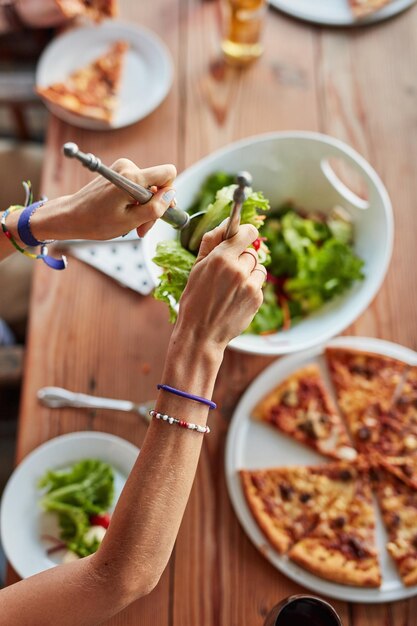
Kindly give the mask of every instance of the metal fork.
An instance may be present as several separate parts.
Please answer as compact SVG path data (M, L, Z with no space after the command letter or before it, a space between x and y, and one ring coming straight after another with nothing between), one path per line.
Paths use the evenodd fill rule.
M149 415L149 410L154 407L154 402L150 401L143 403L136 403L126 400L122 400L99 397L73 392L63 388L57 387L44 387L38 391L37 396L41 403L50 408L58 408L67 407L116 410L136 413L148 423L152 420Z

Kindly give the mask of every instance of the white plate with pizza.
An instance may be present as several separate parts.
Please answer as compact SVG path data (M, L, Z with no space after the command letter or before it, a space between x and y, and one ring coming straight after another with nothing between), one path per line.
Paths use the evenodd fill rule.
M307 21L324 25L343 26L353 26L370 24L388 19L412 6L416 0L322 0L316 3L309 0L269 0L272 6L294 17Z
M58 117L75 126L96 130L109 130L130 125L144 118L159 106L170 90L173 79L173 64L167 47L155 34L143 27L114 20L107 20L98 25L71 29L53 40L42 53L36 72L36 89L48 108Z
M417 430L407 436L407 445L412 444L410 478L402 474L403 466L393 466L393 472L388 471L378 454L380 441L387 443L382 425L374 426L376 406L382 413L417 418L417 353L403 346L378 339L357 337L338 337L324 346L287 356L274 362L252 382L236 407L228 433L225 457L226 480L233 507L243 528L256 547L276 568L301 585L318 593L346 601L376 603L400 600L417 595ZM414 554L405 560L401 540L405 533L408 537L407 549ZM354 387L345 384L345 372L351 372ZM349 369L343 369L347 354L350 359ZM304 411L302 403L308 401L309 412ZM300 378L307 375L311 378L306 384ZM370 464L371 453L373 445L376 451ZM371 403L372 392L379 401ZM374 432L381 436L373 442Z

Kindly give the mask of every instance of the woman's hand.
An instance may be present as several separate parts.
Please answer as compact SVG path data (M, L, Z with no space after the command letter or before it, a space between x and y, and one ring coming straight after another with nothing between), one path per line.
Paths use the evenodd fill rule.
M156 194L147 204L139 205L127 194L102 177L96 178L74 194L49 201L34 213L31 219L31 229L34 236L39 240L57 239L55 240L78 239L105 240L120 236L136 228L139 236L143 237L173 202L175 194L172 185L176 175L175 166L170 164L141 169L128 159L119 159L112 165L113 169L127 178L152 190Z
M229 341L247 328L263 301L262 286L266 277L266 270L258 261L257 251L248 248L258 236L258 230L252 225L241 225L236 236L224 241L227 225L227 221L204 236L196 263L192 270L186 287L181 298L178 318L175 334L180 337L181 333L192 334L195 340L224 350Z

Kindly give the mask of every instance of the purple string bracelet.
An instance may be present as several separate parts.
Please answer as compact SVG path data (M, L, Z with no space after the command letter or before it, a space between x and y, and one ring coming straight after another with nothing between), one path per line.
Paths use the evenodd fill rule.
M182 391L168 385L162 384L157 385L158 390L162 390L187 399L207 405L211 409L216 409L217 407L216 403L208 399Z

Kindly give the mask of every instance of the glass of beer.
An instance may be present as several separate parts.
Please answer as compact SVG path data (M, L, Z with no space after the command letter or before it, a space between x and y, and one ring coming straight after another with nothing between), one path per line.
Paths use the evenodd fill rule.
M227 59L239 64L246 64L256 59L262 54L263 50L261 39L264 19L267 6L267 0L220 0L222 16L222 50Z
M263 626L343 626L340 618L333 607L327 602L317 597L305 595L294 595L284 600L274 607L268 615Z

